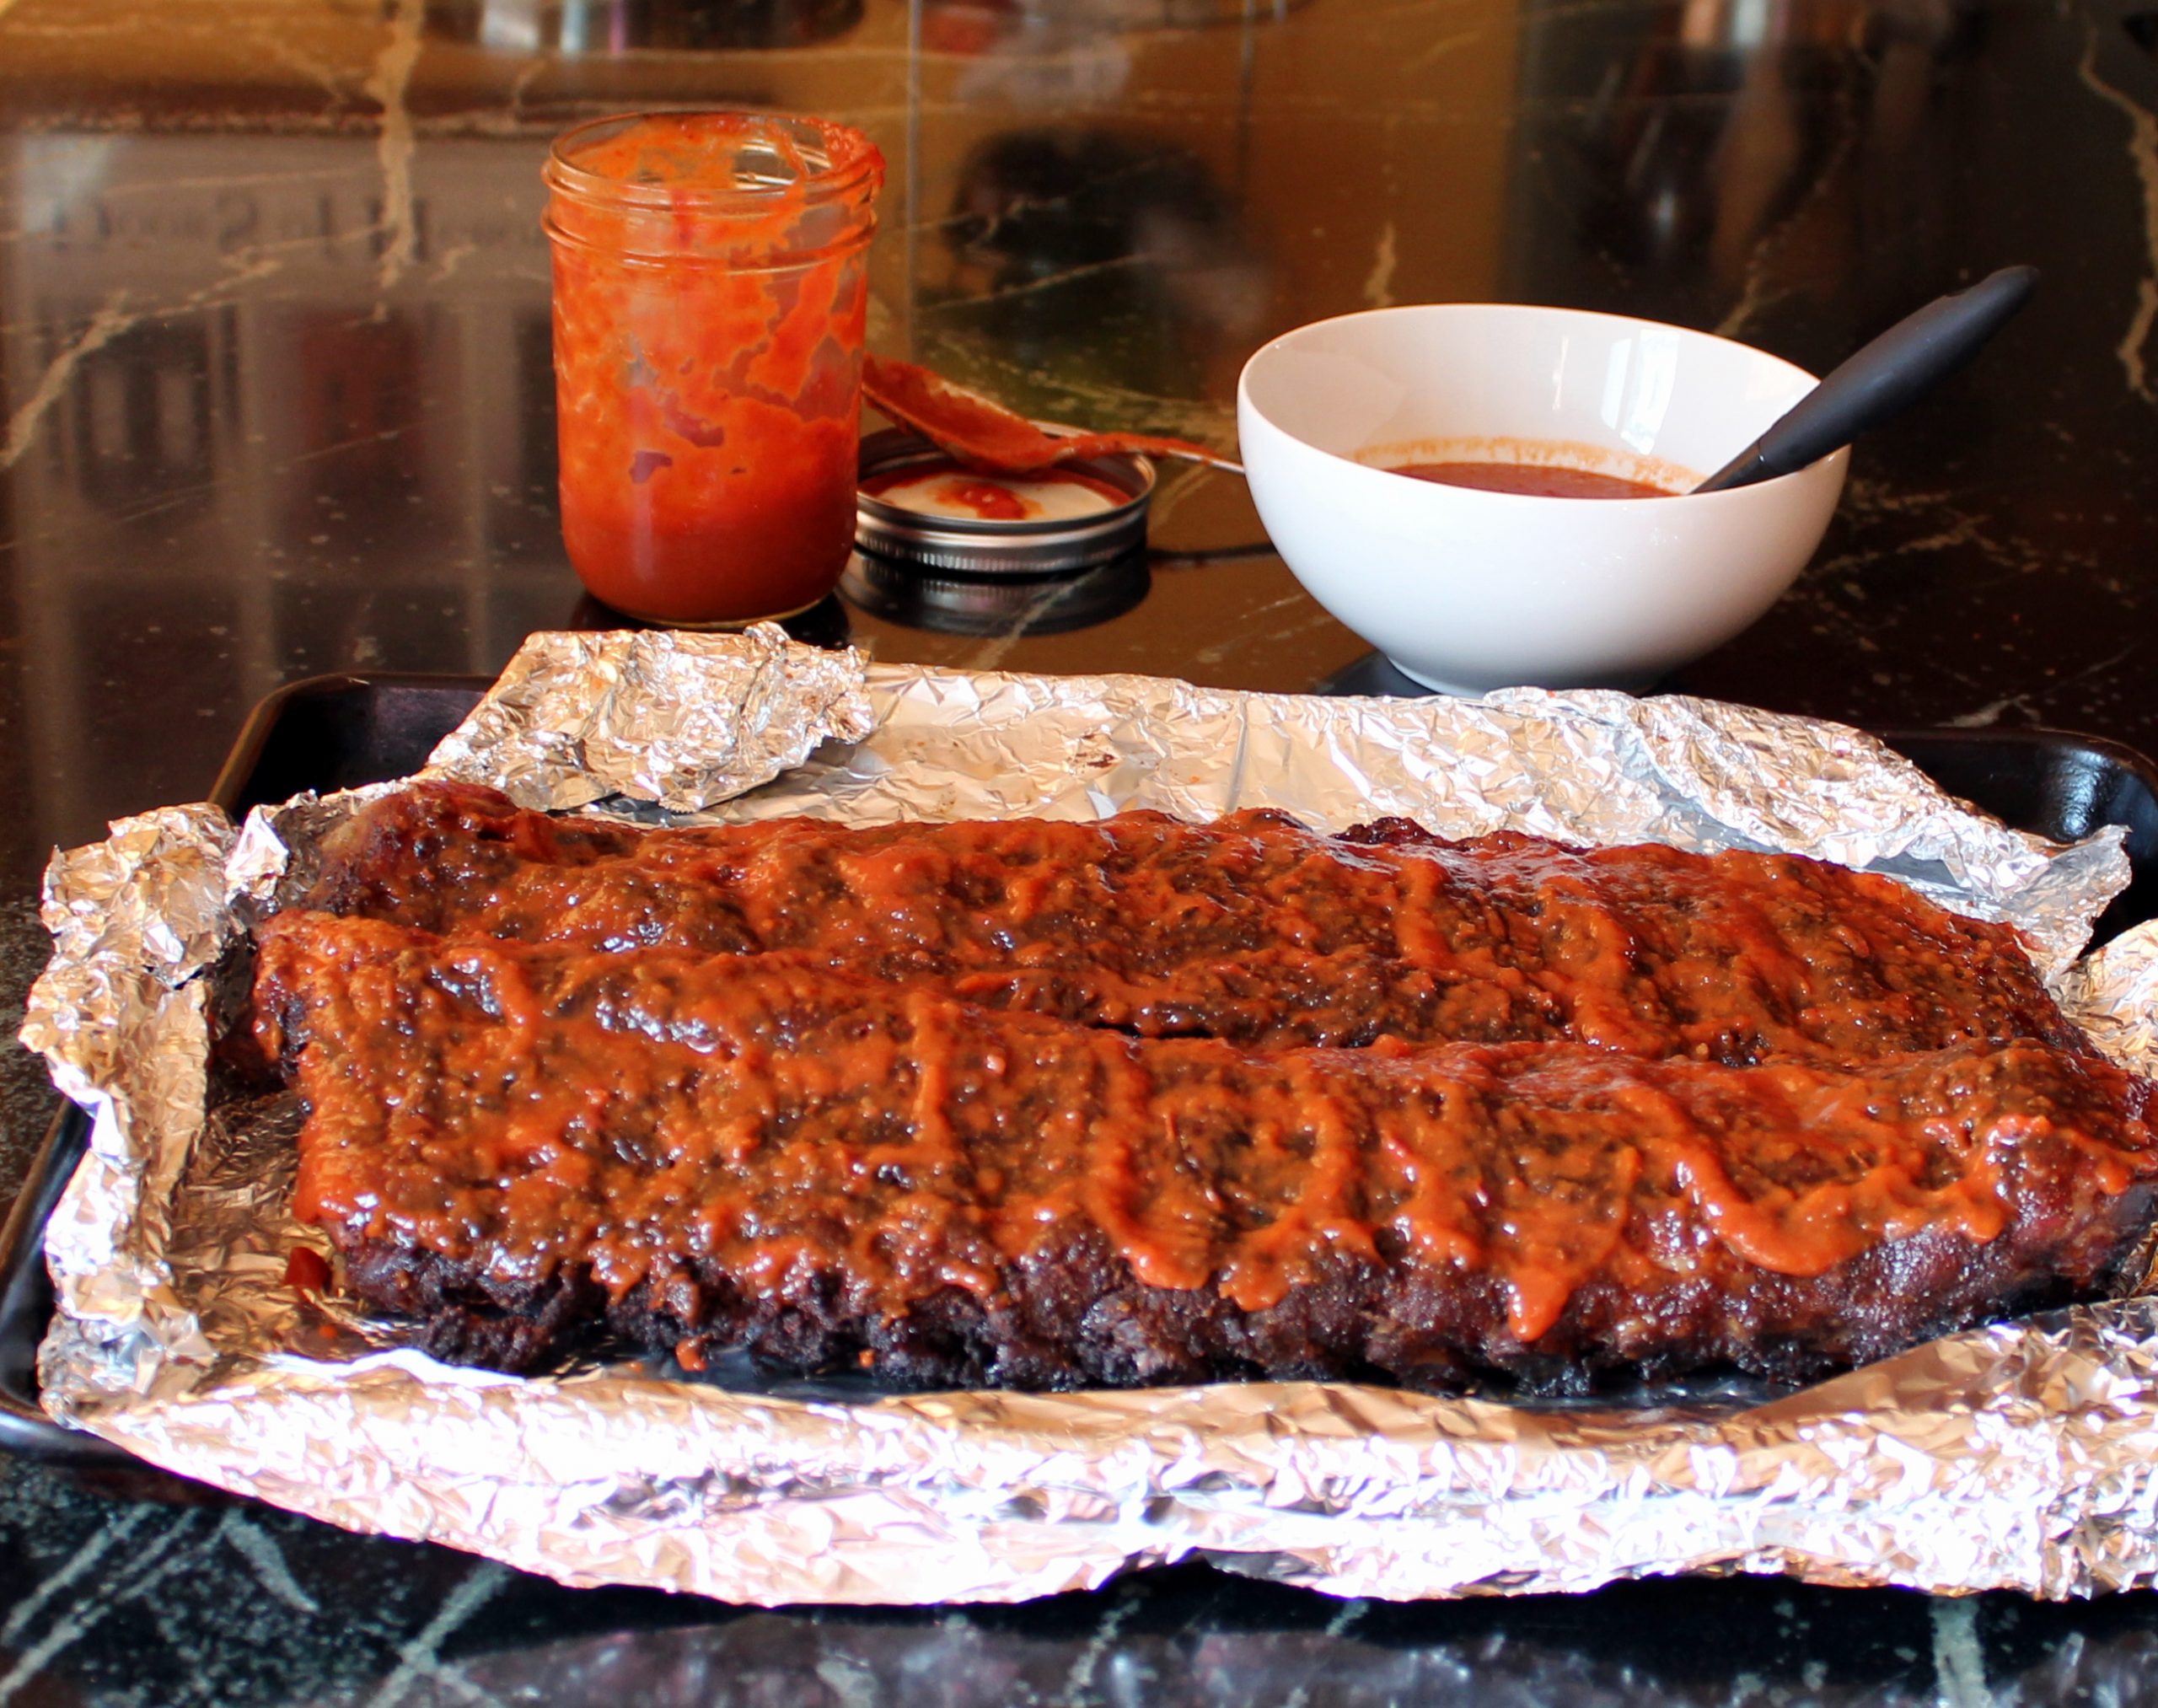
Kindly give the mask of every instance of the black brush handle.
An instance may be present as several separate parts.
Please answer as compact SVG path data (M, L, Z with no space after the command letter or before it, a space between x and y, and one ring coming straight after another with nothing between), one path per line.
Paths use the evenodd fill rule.
M1964 291L1940 298L1888 329L1841 364L1743 452L1692 490L1702 493L1726 490L1801 470L1894 416L1970 360L1989 337L2028 300L2037 279L2037 269L2026 266L2002 269Z

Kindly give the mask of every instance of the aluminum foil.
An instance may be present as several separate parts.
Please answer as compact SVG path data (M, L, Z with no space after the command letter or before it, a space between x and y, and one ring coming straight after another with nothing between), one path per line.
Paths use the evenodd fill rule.
M205 1061L227 990L226 949L358 796L260 811L236 833L212 808L178 808L116 824L105 844L55 857L46 906L59 945L24 1033L95 1118L92 1146L47 1237L60 1306L41 1358L49 1410L174 1470L358 1529L447 1542L573 1583L636 1582L760 1603L1005 1600L1095 1585L1130 1566L1189 1557L1342 1595L1396 1598L1576 1588L1646 1573L1748 1571L1955 1592L2006 1586L2055 1597L2158 1581L2158 1301L2138 1297L1958 1335L1804 1391L1671 1388L1592 1405L1536 1405L1338 1384L1232 1384L1053 1396L992 1392L882 1397L859 1383L761 1383L741 1370L693 1380L658 1360L520 1378L438 1366L376 1323L287 1285L291 1250L314 1238L290 1219L292 1104L219 1104ZM758 631L744 636L537 636L432 769L504 785L527 802L731 820L800 812L859 822L1020 813L1082 818L1145 805L1198 818L1264 803L1331 827L1398 812L1455 835L1510 827L1581 842L1786 848L1894 873L1967 912L2016 922L2099 1044L2143 1072L2158 1067L2158 927L2077 961L2091 921L2128 875L2117 834L2064 848L2010 830L1943 795L1908 764L1850 729L1694 700L1513 691L1479 701L1349 701L1237 694L1134 677L1045 679L872 666Z
M611 795L651 801L663 808L693 809L743 792L801 763L820 741L854 741L869 733L874 719L862 693L862 659L855 651L828 652L794 644L777 626L766 624L714 647L646 647L625 658L620 633L544 633L529 639L480 706L431 758L431 773L497 787L525 807L555 811L581 807Z

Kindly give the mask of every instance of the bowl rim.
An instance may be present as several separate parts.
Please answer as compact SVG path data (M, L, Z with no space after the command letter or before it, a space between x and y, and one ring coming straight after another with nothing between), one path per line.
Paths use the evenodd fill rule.
M1319 446L1280 422L1250 396L1249 382L1253 368L1272 354L1307 336L1350 322L1407 316L1494 314L1611 322L1630 326L1678 332L1691 339L1731 346L1818 386L1821 376L1775 353L1722 334L1639 316L1554 304L1476 301L1403 303L1352 311L1302 324L1266 341L1246 359L1239 372L1236 390L1239 415L1248 409L1254 418L1302 449L1339 465L1378 476L1392 476L1394 472ZM1783 488L1840 460L1847 464L1851 448L1847 444L1792 472L1714 493L1677 492L1637 498L1598 499L1598 508L1667 502L1674 497L1699 501L1738 498ZM1577 500L1424 482L1450 503L1464 497L1514 504L1575 503Z

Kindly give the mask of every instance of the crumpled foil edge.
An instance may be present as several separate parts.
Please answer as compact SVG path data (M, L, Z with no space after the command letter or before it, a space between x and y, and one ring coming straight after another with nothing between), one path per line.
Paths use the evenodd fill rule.
M359 1529L450 1543L574 1583L641 1582L751 1602L1008 1600L1096 1584L1130 1566L1190 1556L1337 1594L1393 1598L1586 1588L1619 1577L1683 1571L1785 1571L1817 1582L2075 1595L2158 1578L2158 1306L2137 1297L1967 1332L1764 1405L1543 1407L1337 1384L1279 1383L1046 1395L984 1392L844 1402L729 1391L626 1366L547 1379L449 1369L309 1309L280 1283L289 1226L267 1225L266 1152L204 1120L209 975L230 933L273 894L291 856L373 790L258 812L237 834L212 808L180 808L119 824L106 843L56 857L46 905L60 952L33 996L24 1036L94 1116L92 1150L53 1218L48 1252L62 1303L40 1362L52 1412L182 1473ZM1706 702L1518 690L1483 701L1340 701L1228 693L1138 678L1027 678L877 667L773 637L539 636L433 765L550 805L663 802L682 812L742 818L808 810L855 819L1159 808L1194 817L1279 803L1328 826L1401 811L1456 835L1509 825L1576 841L1795 847L1885 869L2022 929L2100 1043L2145 1072L2158 1057L2158 925L2071 964L2091 921L2128 875L2118 835L2061 850L1976 817L1855 731Z
M746 1602L1002 1601L1096 1586L1127 1567L1191 1557L1338 1595L1383 1598L1586 1590L1616 1578L1678 1571L1780 1571L1824 1584L1898 1585L1951 1593L2007 1587L2050 1598L2147 1584L2158 1570L2158 1417L2149 1389L2158 1305L2136 1299L1955 1335L1780 1401L1718 1420L1561 1412L1336 1384L1265 1383L1080 1395L952 1394L832 1406L725 1394L636 1377L473 1379L409 1354L384 1354L365 1367L302 1365L90 1421L148 1459L212 1480L349 1528L453 1544L570 1583L647 1582Z

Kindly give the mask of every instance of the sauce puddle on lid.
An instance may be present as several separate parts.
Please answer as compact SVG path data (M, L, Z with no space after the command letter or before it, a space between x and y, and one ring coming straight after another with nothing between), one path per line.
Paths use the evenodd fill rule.
M1103 479L1070 469L1052 469L1026 477L974 473L947 460L912 464L874 475L862 483L862 491L894 507L937 518L1015 522L1066 519L1105 513L1130 502L1133 496Z
M1633 499L1678 496L1671 488L1649 482L1556 464L1463 460L1412 463L1388 467L1386 471L1441 484L1534 497L1600 499Z

